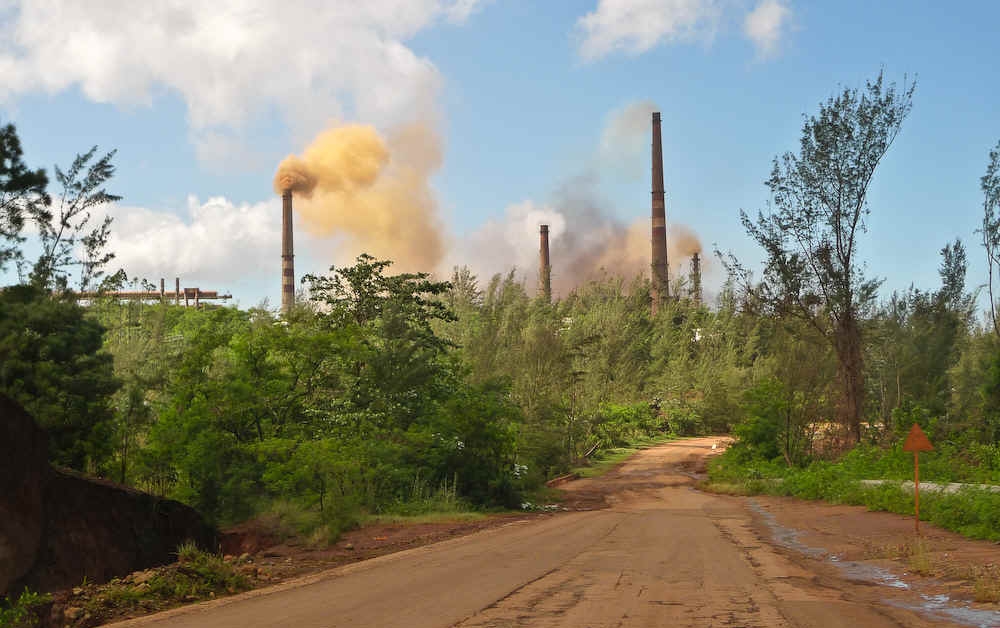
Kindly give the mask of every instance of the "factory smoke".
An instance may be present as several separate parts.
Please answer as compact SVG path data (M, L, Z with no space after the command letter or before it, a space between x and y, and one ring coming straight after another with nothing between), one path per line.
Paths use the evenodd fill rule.
M426 123L413 123L396 129L384 139L372 126L351 124L334 127L323 132L298 156L292 155L282 161L274 178L274 190L279 193L289 189L295 194L295 211L301 216L304 227L316 236L337 238L336 253L331 261L339 265L350 264L355 256L364 252L381 259L393 259L397 271L427 271L438 267L444 253L444 241L435 198L428 180L441 164L442 152L436 132Z
M528 200L507 207L503 215L462 236L445 232L429 180L442 161L441 143L433 126L422 122L400 127L383 136L372 126L351 124L334 127L321 133L300 155L289 156L280 165L273 181L276 193L290 188L295 195L294 210L302 219L296 225L321 238L329 238L332 250L328 263L347 266L362 252L394 261L394 272L436 272L440 277L450 276L452 267L466 265L484 281L496 273L505 273L516 268L522 280L539 277L539 225L549 225L552 295L563 298L581 284L604 275L631 277L650 274L649 220L644 209L632 213L642 215L629 223L618 217L619 212L600 195L600 177L648 173L648 123L654 103L638 102L619 109L608 118L588 168L557 186L546 204ZM671 277L682 277L693 253L702 251L697 235L689 228L668 220L668 247ZM648 184L636 182L644 191L636 194L636 209L648 205Z

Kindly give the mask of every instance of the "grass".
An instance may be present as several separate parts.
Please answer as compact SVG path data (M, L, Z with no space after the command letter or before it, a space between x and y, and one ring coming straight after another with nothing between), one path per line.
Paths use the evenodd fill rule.
M914 511L914 498L912 492L901 490L898 485L890 483L879 486L861 485L857 480L887 477L903 480L901 471L895 470L897 453L893 451L884 452L868 447L859 447L837 462L817 461L804 468L789 468L784 463L742 459L735 447L709 464L708 490L733 494L772 494L864 506L870 509L912 515ZM971 538L1000 541L1000 494L970 486L954 494L921 493L921 519ZM951 481L953 477L945 477L946 460L937 457L934 462L938 481ZM964 463L956 462L955 467L960 469L966 478L976 474L961 468ZM925 479L922 465L921 479Z
M73 607L78 610L73 616L66 616L66 624L82 623L92 625L137 611L153 612L181 604L232 594L252 588L256 577L263 576L255 566L202 551L193 543L187 541L177 548L177 563L132 574L124 578L117 578L104 585L89 585L85 583L74 590L74 597L68 601L66 610Z
M52 596L31 591L26 588L16 599L10 596L0 599L0 627L8 628L31 628L40 624L41 620L41 613L52 600Z
M572 469L571 472L583 478L589 478L601 476L636 453L650 447L677 439L673 434L665 434L649 437L643 437L631 442L627 446L604 449L597 452L590 460L589 464Z
M490 515L480 511L451 511L435 512L431 511L413 515L399 514L377 514L362 516L362 525L379 524L421 524L474 521L486 519Z

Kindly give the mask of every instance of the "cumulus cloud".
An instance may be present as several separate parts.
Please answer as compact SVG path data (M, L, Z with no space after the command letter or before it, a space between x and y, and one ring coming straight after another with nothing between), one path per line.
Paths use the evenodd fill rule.
M664 44L700 42L709 42L732 21L745 12L747 4L741 0L599 0L597 8L577 19L577 31L580 37L578 54L586 61L593 61L617 52L638 55ZM757 6L743 17L743 33L756 46L759 58L773 55L792 12L785 0L761 0Z
M577 26L583 37L578 51L585 60L595 60L616 51L637 54L645 52L662 43L689 41L710 40L715 33L721 13L720 3L715 0L600 0L596 10L579 18Z
M296 134L311 135L333 118L349 115L378 122L396 121L414 110L431 110L439 78L436 68L405 45L405 40L443 18L460 23L475 11L481 0L368 0L364 2L312 0L291 1L265 0L176 0L171 2L15 0L5 9L0 31L0 102L37 90L51 93L77 88L92 101L128 105L149 105L164 89L179 94L186 103L193 136L203 156L218 157L218 130L238 128L269 112L278 111Z
M771 56L775 53L783 31L787 26L790 15L790 10L781 0L762 0L753 11L746 16L744 23L744 33L755 45L759 57L764 58Z
M255 204L236 204L223 197L213 197L203 202L191 195L184 212L176 213L139 207L113 206L107 210L114 219L109 249L117 254L112 266L123 268L129 275L153 279L161 277L176 277L225 282L235 280L237 275L250 276L277 275L280 254L281 212L280 200L275 199Z

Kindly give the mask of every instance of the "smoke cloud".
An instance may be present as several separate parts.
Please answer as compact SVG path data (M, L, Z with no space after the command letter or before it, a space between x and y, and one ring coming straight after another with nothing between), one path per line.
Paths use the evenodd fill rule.
M362 252L396 262L395 271L436 271L446 276L452 266L468 265L482 279L517 268L532 289L538 269L538 228L542 223L550 226L553 292L563 297L581 284L606 274L628 277L650 274L650 225L648 217L627 224L599 194L600 175L616 174L616 167L607 164L612 160L633 179L636 171L647 172L650 113L657 107L646 101L629 104L610 115L593 160L596 165L559 186L548 204L527 200L507 207L503 215L462 238L449 238L443 230L429 179L442 163L441 145L433 126L421 122L401 127L383 137L370 125L342 125L323 132L298 156L289 156L280 165L273 181L276 193L292 190L296 198L294 206L310 233L327 239L335 250L332 261L338 265L349 264ZM702 251L699 239L691 229L668 220L668 252L672 278L686 273L691 254Z
M435 199L428 180L441 164L442 153L438 135L428 123L413 123L396 129L384 139L372 126L354 124L339 126L323 132L298 156L290 156L280 163L274 179L275 192L291 190L296 198L294 208L303 219L306 228L316 236L337 238L335 264L347 264L362 252L394 261L396 271L427 271L437 267L444 254L444 241Z
M566 223L573 227L555 236L550 246L552 251L552 277L554 293L564 296L581 284L608 274L629 278L639 275L649 276L651 227L648 219L637 219L629 225L617 218L597 192L597 175L590 175L576 178L562 189L555 204ZM691 256L702 249L699 239L691 229L683 225L670 223L668 215L668 255L672 279L678 276Z
M488 222L469 236L468 243L448 256L456 264L466 264L479 276L487 276L516 267L531 291L538 271L538 225L549 224L553 293L564 297L579 285L607 274L630 278L639 275L649 276L651 227L648 216L628 223L619 218L611 203L601 197L599 190L602 176L619 176L632 180L649 173L650 118L657 105L648 101L640 101L623 106L609 116L596 151L596 165L562 183L555 191L552 201L543 205L528 200L508 207L501 219ZM671 221L668 208L668 254L671 278L686 276L691 255L702 250L698 236L688 227Z

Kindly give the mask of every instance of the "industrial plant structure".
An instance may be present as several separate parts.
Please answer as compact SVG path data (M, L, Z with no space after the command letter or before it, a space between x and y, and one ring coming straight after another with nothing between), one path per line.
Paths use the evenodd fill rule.
M652 197L651 210L652 232L651 280L652 314L656 314L661 304L669 298L669 277L666 232L665 197L664 185L660 112L653 112L652 117Z
M551 282L551 270L549 244L549 226L543 223L540 227L539 281L538 284L538 295L546 301L551 302L552 295Z
M294 305L295 291L294 259L293 244L292 190L287 188L282 194L282 290L281 309L286 315Z

